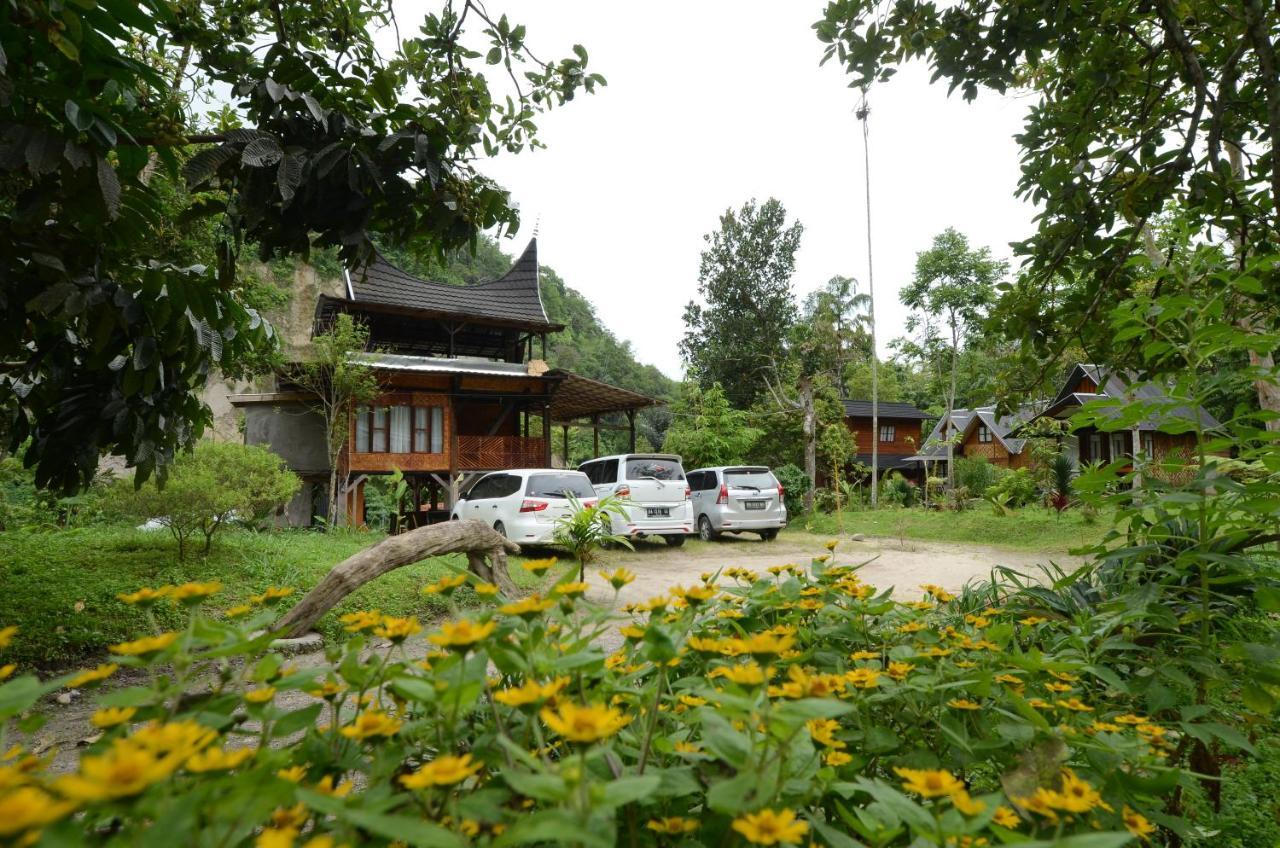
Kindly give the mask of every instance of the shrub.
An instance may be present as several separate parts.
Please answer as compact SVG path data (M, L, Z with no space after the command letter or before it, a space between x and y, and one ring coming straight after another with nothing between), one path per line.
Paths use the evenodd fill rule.
M1038 489L1036 481L1032 473L1026 468L1018 468L1011 471L998 479L996 483L988 489L987 494L988 498L1002 503L1009 508L1018 508L1026 506L1037 501L1038 497Z
M804 471L793 464L787 464L773 469L773 474L784 488L784 502L789 514L793 516L801 515L804 511L804 498L811 488L810 482Z
M980 497L984 496L988 488L996 482L997 477L996 468L985 457L958 457L955 461L955 469L954 480L956 487L964 487L974 497Z
M92 718L99 731L68 773L54 776L34 755L6 768L16 779L2 833L25 841L42 831L48 844L193 844L214 837L219 844L352 844L401 840L421 845L616 844L624 832L632 844L796 843L906 845L1064 844L1119 846L1157 833L1152 819L1182 830L1186 822L1159 811L1184 776L1180 740L1209 735L1236 746L1224 717L1181 712L1178 682L1128 674L1138 645L1117 646L1125 665L1108 666L1113 624L991 606L967 611L938 586L906 604L859 581L856 569L823 555L808 568L781 565L762 575L734 567L636 606L615 653L603 654L596 640L616 615L607 605L585 604L571 572L547 594L515 601L479 584L490 606L430 633L425 657L412 638L420 622L361 611L343 619L358 636L314 666L298 669L253 634L270 624L283 592L266 592L244 609L204 611L217 585L188 584L129 599L191 609L192 625L115 646L115 665L150 669L150 683L108 693ZM111 667L45 681L24 675L0 687L0 722L16 717L59 686L87 687L115 670ZM607 577L616 590L633 577L621 570ZM436 585L446 598L463 578ZM365 634L391 644L374 652Z
M190 453L180 455L172 465L163 489L153 480L131 492L121 492L129 512L142 519L159 519L177 539L180 559L185 558L188 541L199 533L204 539L204 552L208 552L215 533L233 519L258 525L292 498L300 486L299 478L286 468L280 458L265 448L226 442L201 441ZM132 484L122 481L119 488L123 490Z
M915 487L904 477L896 471L891 471L885 475L880 484L880 503L886 505L909 507L914 505L916 497Z

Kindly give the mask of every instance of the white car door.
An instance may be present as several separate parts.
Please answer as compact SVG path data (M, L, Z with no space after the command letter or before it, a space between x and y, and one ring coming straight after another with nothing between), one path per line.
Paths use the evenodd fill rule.
M525 481L523 475L517 474L502 474L495 483L494 496L491 501L490 515L488 519L491 525L501 521L505 528L511 528L518 520L519 512L524 496Z

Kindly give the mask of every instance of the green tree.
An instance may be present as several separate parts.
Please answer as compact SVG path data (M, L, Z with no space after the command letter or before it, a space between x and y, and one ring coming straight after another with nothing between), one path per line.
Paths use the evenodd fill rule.
M672 422L666 433L663 451L679 454L687 467L719 466L746 462L751 448L759 436L761 431L749 426L747 413L733 408L718 383L705 390L690 381L681 386L680 395L672 405Z
M1022 150L1019 196L1038 206L1036 234L1016 247L1027 260L1022 276L1002 299L997 315L1008 337L1018 341L1021 358L1010 379L1032 389L1078 340L1099 361L1136 370L1143 364L1140 341L1116 338L1107 323L1108 312L1149 282L1163 252L1151 223L1172 206L1179 207L1197 243L1222 243L1234 272L1255 277L1227 307L1222 319L1262 338L1241 354L1261 408L1280 414L1280 388L1275 379L1275 348L1266 339L1280 308L1280 265L1253 263L1280 252L1280 158L1274 147L1280 135L1280 7L1257 0L1222 5L1203 0L1127 4L1098 0L1067 4L1019 4L980 0L940 3L930 0L836 0L828 3L816 34L828 45L824 60L836 57L864 90L910 60L926 60L936 78L971 101L981 89L1024 92L1030 101L1024 131L1017 137ZM1280 429L1280 416L1267 426Z
M247 303L236 273L241 252L254 249L264 261L334 247L342 261L357 264L370 256L374 231L390 244L413 242L421 251L442 253L472 243L483 229L513 230L519 219L508 194L479 171L479 158L537 146L537 115L603 83L579 45L564 60L540 61L526 46L526 30L474 0L440 0L413 29L401 28L391 4L376 0L313 4L299 0L186 2L163 0L22 0L0 3L0 298L6 313L0 328L0 401L12 445L31 440L25 455L41 485L71 490L88 484L102 452L121 453L143 481L198 436L211 417L196 395L215 368L232 376L273 341L269 328ZM208 217L216 243L210 265L169 261L169 222ZM211 116L204 110L213 95L231 101ZM377 29L398 35L391 44L374 42ZM183 179L191 193L175 195L171 188ZM171 215L169 200L185 200L185 207Z
M955 404L958 367L962 346L984 318L995 297L995 287L1006 271L1005 263L992 259L988 248L972 249L967 238L951 227L935 237L931 248L918 254L914 278L900 293L901 301L918 315L908 322L909 327L921 320L921 316L943 321L949 332L950 376L945 413L948 421ZM952 467L953 446L948 442L948 479L953 477Z
M122 481L121 499L130 513L144 519L159 519L178 542L179 559L185 559L190 539L198 535L204 538L203 552L208 554L215 534L233 520L245 521L256 525L266 520L272 512L287 503L298 492L300 480L277 455L262 447L202 440L188 453L180 454L173 463L164 489L153 480L136 489Z
M815 362L831 373L841 398L849 397L847 377L855 362L869 360L871 353L871 342L868 330L871 302L869 295L858 292L857 282L848 276L833 276L822 288L808 294L801 312L801 320L796 326L796 332L804 332L803 344L807 346Z
M796 315L791 282L803 227L798 220L788 225L785 207L772 197L759 206L753 198L736 211L729 209L721 216L719 229L704 236L708 246L701 255L698 292L705 305L692 301L685 308L686 332L679 346L691 374L704 389L719 382L731 402L739 408L749 407L764 388L760 372L775 362L783 350Z
M330 472L326 516L331 526L338 521L340 496L346 484L348 473L344 463L353 417L358 406L372 403L380 391L380 384L375 371L359 356L368 350L369 334L367 327L353 320L349 314L338 314L332 326L313 339L307 358L290 370L289 378L309 396L309 405L323 420L327 456Z

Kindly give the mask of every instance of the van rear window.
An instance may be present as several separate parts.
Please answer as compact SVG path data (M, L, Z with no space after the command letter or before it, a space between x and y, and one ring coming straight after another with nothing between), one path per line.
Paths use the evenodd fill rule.
M685 479L684 471L679 462L670 459L660 458L631 458L627 460L626 479L630 480L653 479L664 481L676 481Z
M571 494L578 499L595 497L595 492L588 478L583 473L564 473L560 474L535 474L530 476L525 493L528 497L564 498Z
M724 478L727 485L731 487L763 489L774 488L778 485L776 480L767 468L738 468L724 470Z

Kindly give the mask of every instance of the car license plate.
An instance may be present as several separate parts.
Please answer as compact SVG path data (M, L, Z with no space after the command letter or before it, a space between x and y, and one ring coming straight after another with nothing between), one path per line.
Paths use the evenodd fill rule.
M669 517L670 513L669 508L647 508L646 511L647 517L652 518L665 517Z
M767 501L762 500L749 500L744 502L745 509L750 510L765 510Z

